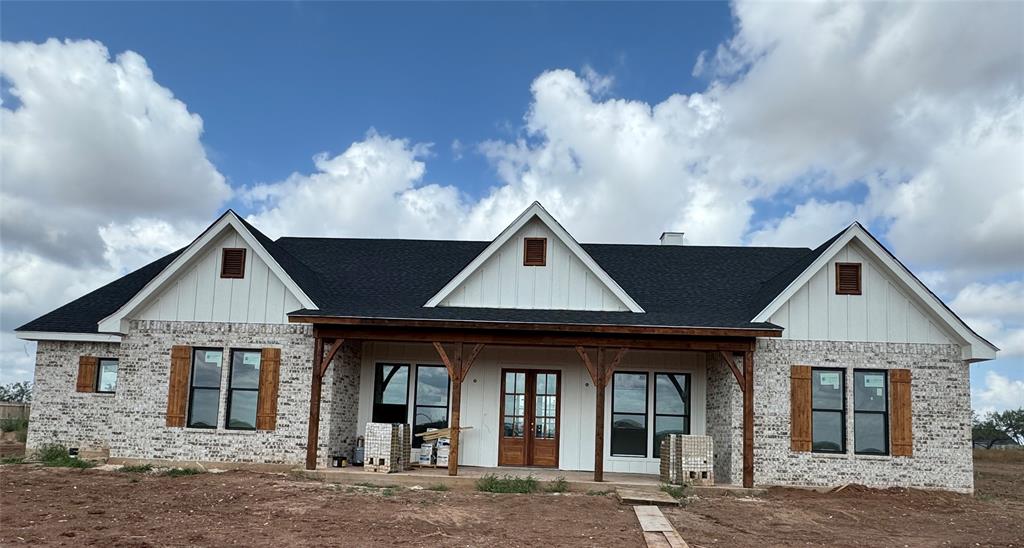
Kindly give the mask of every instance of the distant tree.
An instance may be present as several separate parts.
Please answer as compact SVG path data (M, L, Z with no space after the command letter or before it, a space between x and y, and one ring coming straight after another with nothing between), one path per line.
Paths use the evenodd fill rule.
M1000 431L1010 438L1020 444L1024 444L1024 407L1013 410L1007 410L997 413L990 413L988 417Z
M32 398L33 384L31 381L24 381L11 383L4 385L0 385L0 401L4 402L19 403L30 403Z

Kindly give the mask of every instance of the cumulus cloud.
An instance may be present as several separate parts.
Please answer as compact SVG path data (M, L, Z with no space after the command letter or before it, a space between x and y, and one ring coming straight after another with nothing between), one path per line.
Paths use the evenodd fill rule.
M805 203L798 205L790 215L769 221L765 226L752 232L748 238L752 245L817 247L826 238L840 231L856 219L858 207L848 202L820 202L814 198Z
M983 415L993 411L1000 411L1008 409L1017 409L1024 406L1024 380L1014 380L989 370L984 377L984 385L972 390L972 402L974 410Z

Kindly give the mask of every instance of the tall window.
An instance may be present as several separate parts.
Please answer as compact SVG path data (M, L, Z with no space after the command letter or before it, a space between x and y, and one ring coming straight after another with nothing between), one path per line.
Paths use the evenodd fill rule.
M888 411L887 378L886 371L872 371L854 370L854 448L856 454L867 454L884 455L888 454Z
M380 364L376 364L374 391L374 403L372 417L372 422L387 423L406 423L408 419L408 404L409 364Z
M679 373L671 374L659 373L655 375L654 426L654 436L653 457L660 458L660 449L662 440L669 434L690 434L690 375Z
M194 428L216 428L218 416L222 360L222 349L193 349L192 369L190 377L190 385L187 426Z
M845 417L844 394L844 371L840 369L812 369L812 451L819 452L840 453L845 452Z
M116 359L104 358L98 361L96 389L97 393L114 393L116 389L118 360Z
M447 370L444 366L427 365L417 365L416 372L416 380L414 401L413 436L412 443L414 447L420 447L423 439L414 434L426 432L428 428L446 428L448 423L449 380Z
M261 360L262 354L261 350L232 350L231 355L231 369L229 379L226 427L230 429L255 430Z
M647 457L647 386L648 378L646 373L617 372L613 375L612 396L611 455L616 456L634 456Z

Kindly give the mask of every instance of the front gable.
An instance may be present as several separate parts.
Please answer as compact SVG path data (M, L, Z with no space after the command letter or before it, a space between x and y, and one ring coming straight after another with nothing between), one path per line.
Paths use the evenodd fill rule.
M976 361L995 358L996 347L975 333L860 225L855 223L848 228L800 275L751 321L758 322L768 321L784 328L783 338L806 340L856 341L903 343L957 344L962 347L964 360ZM861 291L858 295L840 294L837 290L836 264L851 263L861 265Z
M423 306L429 307L459 307L642 312L644 311L536 201L493 241L488 247ZM543 261L536 261L525 249L528 239L543 239Z
M105 333L124 333L131 319L252 323L288 323L287 313L302 308L315 309L316 305L291 278L233 211L229 210L194 241L167 267L115 313L100 321L99 331ZM221 277L221 264L224 248L245 249L244 275L238 278Z

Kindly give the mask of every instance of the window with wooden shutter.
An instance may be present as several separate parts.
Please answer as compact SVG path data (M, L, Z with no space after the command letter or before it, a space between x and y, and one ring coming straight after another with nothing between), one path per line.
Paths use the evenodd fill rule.
M224 248L222 251L221 278L229 278L233 279L244 278L246 249L242 248Z
M862 267L861 263L836 263L836 294L843 295L862 295Z
M256 430L275 430L276 424L280 359L281 349L273 348L263 348L262 352L260 370L256 424Z
M890 411L890 440L892 456L912 456L913 452L912 419L911 385L911 373L909 369L894 369L889 371Z
M546 238L524 238L524 266L546 266Z
M168 382L168 394L167 403L166 426L171 427L185 427L185 422L191 351L188 346L172 346L171 354L170 372Z
M76 391L90 393L95 391L96 380L98 361L98 357L84 356L80 356L79 361L78 376L76 386Z
M812 406L811 373L811 366L793 365L791 369L791 451L811 452L812 444L812 417L811 410Z

